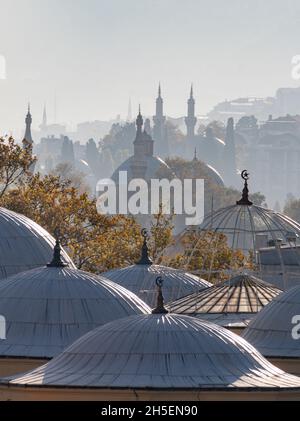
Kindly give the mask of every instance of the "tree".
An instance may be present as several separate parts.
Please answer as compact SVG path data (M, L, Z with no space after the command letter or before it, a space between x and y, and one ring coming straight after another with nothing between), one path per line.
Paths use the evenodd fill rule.
M80 192L78 193L90 192L90 188L87 183L86 180L86 175L80 171L76 170L72 164L67 162L63 162L63 163L58 164L53 171L50 171L50 174L54 176L59 176L62 181L66 182L70 181L72 186L73 186Z
M236 186L238 179L237 175L236 154L235 135L234 126L234 122L233 118L229 118L227 124L226 131L225 146L222 161L223 159L223 171L226 184L230 186Z
M86 156L86 160L96 177L100 178L100 174L99 172L101 169L100 159L100 155L99 150L94 140L95 139L89 139L86 145L86 150L85 154Z
M161 261L161 256L166 247L170 245L173 240L172 231L174 227L173 224L173 215L164 214L163 210L162 205L160 205L159 212L153 216L153 218L151 222L151 226L150 230L151 234L150 244L151 254L154 260L158 263Z
M15 183L19 180L24 176L30 174L30 169L34 164L36 162L36 158L32 156L32 152L30 148L23 148L15 142L15 140L11 137L0 137L0 197L1 199L8 189L15 185Z
M75 160L73 142L66 136L65 135L63 142L61 152L61 162L67 162L73 164Z
M229 277L228 271L236 270L240 268L252 268L251 256L246 257L241 250L234 250L229 247L227 243L227 239L225 234L206 231L194 230L190 230L180 237L176 246L175 253L169 252L169 256L165 256L163 260L165 264L190 271L197 274L211 282L215 282L220 281Z
M131 218L119 215L110 217L98 214L95 200L89 198L87 193L80 193L72 184L70 180L63 180L60 176L48 175L43 177L38 174L21 182L2 197L1 205L7 208L25 215L32 219L53 234L59 230L62 243L65 247L78 268L98 273L114 268L130 264L136 261L139 256L142 239L140 233L141 227Z
M206 130L211 128L214 136L223 140L225 140L226 134L226 129L224 124L220 121L214 120L207 125Z

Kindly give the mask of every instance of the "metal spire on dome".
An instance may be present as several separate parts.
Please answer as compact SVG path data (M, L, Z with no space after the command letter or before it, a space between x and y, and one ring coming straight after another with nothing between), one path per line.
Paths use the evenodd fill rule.
M152 314L166 314L170 312L164 307L164 300L162 292L163 280L160 276L156 280L156 284L158 288L157 300L157 304L156 308L152 310Z
M61 256L61 247L59 237L57 232L55 233L56 239L56 243L54 247L53 258L51 262L51 263L48 264L47 267L53 267L62 268L68 266L67 264L62 261Z
M138 134L142 133L143 122L143 118L141 112L141 107L139 104L139 113L136 120L137 131L137 135Z
M149 256L149 251L147 242L148 236L147 230L144 228L143 230L142 228L141 234L144 238L144 240L141 252L141 258L137 263L137 265L152 265L153 263Z
M243 170L241 174L242 179L245 181L244 186L242 193L242 198L238 201L235 203L238 205L250 206L254 203L249 200L249 193L248 184L249 174L247 170Z
M191 85L190 98L191 99L193 99L194 92L193 91L193 82Z

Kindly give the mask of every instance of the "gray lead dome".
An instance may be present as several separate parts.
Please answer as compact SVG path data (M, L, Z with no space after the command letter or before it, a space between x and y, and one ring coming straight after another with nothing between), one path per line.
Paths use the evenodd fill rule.
M245 340L219 326L191 317L176 315L139 315L109 323L85 335L49 363L26 374L16 376L10 380L3 380L2 384L25 386L38 386L74 388L145 389L200 389L211 390L220 389L227 390L284 389L300 387L300 378L285 373L271 364Z
M0 208L0 280L14 274L45 265L51 260L55 243L55 239L44 229L39 225L30 219L20 214L11 211L4 208ZM62 259L72 267L76 268L69 256L63 250L62 255Z
M112 270L104 274L104 276L131 291L141 298L144 301L152 308L155 306L157 293L155 281L159 275L164 279L164 293L165 303L211 286L210 283L192 274L176 269L160 265L142 264L137 264L126 268L113 270Z
M202 318L227 327L245 327L256 314L283 291L253 276L244 273L231 278L226 281L196 293L191 294L168 304L168 308L171 312Z
M293 337L293 328L299 333L299 327L297 330L297 323L299 326L299 322L300 308L300 286L296 286L278 296L255 317L245 331L243 337L256 347L262 354L268 357L281 357L300 358L300 339Z
M66 267L57 267L53 266L34 269L14 276L0 282L0 314L6 318L6 340L0 342L0 357L37 358L52 358L77 339L84 334L98 326L123 317L150 312L150 308L131 292L108 280L103 277Z

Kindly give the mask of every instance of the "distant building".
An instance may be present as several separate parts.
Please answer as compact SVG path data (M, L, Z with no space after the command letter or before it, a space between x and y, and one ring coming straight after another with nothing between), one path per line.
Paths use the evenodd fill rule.
M193 140L195 135L195 127L197 122L197 118L195 116L195 101L193 93L193 85L190 92L190 96L188 100L188 111L186 119L185 117L185 122L187 130L187 140L188 142Z
M237 120L245 116L250 115L254 115L261 120L265 120L267 116L275 111L275 105L276 101L275 98L270 97L266 98L247 97L231 100L227 100L216 105L208 114L209 120L213 121L214 120L225 122L231 117Z
M216 105L208 114L209 120L216 120L225 122L231 117L237 120L245 116L253 115L260 121L266 121L268 117L271 113L275 118L284 115L289 114L294 115L299 113L300 107L300 87L296 88L279 88L276 92L274 97L259 98L255 97L246 97L230 100L226 100Z
M166 118L163 112L163 100L161 94L161 85L159 85L158 96L156 100L156 113L153 119L154 124L153 131L153 136L156 143L156 151L158 155L164 158L168 157L170 153L169 148L168 141L166 133Z
M141 178L147 181L157 177L157 172L162 165L168 168L167 164L159 157L154 155L154 141L150 135L143 128L144 122L140 111L136 121L137 130L134 142L134 154L119 166L113 174L112 178L116 183L119 179L119 171L127 171L129 181L133 178Z
M236 143L240 149L240 153L243 157L243 166L249 168L255 175L253 185L254 191L259 191L265 195L272 206L276 203L284 204L288 192L299 198L300 194L300 115L295 116L287 115L283 117L274 118L270 115L267 121L259 125L254 117L244 117L236 124Z

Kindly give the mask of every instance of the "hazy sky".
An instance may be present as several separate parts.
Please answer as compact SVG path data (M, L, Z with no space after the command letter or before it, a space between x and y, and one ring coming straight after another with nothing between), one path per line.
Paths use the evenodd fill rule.
M186 114L186 101L191 82L194 82L198 115L207 112L219 101L246 95L264 96L273 95L278 87L299 85L291 77L291 57L300 53L300 0L24 0L0 0L0 53L5 57L7 65L7 80L0 80L0 132L11 130L18 134L22 127L27 101L31 102L35 127L41 122L43 103L47 102L49 121L54 121L54 99L56 94L58 121L74 125L81 121L112 118L119 114L126 118L129 97L132 97L134 111L140 101L144 114L153 114L158 82L162 83L166 115L178 116Z

